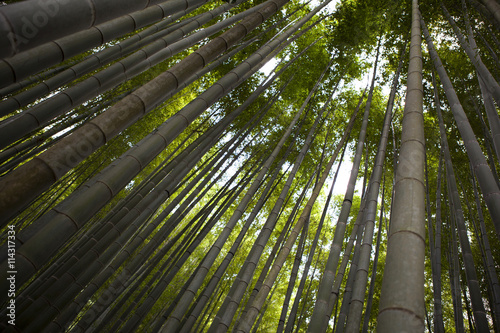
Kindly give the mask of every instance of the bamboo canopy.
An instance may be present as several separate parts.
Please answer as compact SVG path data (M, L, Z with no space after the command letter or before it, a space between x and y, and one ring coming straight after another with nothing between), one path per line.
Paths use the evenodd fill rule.
M425 332L500 332L500 59L500 7L496 0L329 0L321 2L296 0L134 0L19 0L0 2L0 263L2 332Z

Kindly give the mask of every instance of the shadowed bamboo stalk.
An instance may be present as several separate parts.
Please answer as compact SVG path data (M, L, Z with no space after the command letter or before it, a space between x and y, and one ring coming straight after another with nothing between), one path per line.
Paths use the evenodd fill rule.
M401 143L398 166L395 179L395 192L391 217L391 225L388 235L386 263L382 285L377 328L377 332L395 332L399 331L414 332L423 332L425 323L424 282L425 236L424 144L422 66L421 37L418 7L418 0L412 0L411 38L406 100L403 119Z
M310 221L310 216L306 221L306 222L301 232L301 234L297 248L291 273L288 283L288 287L283 304L280 317L278 324L277 333L283 332L287 315L289 304L295 284L296 279L298 274L299 268L303 254L304 248L305 238L308 232ZM261 314L263 317L264 311ZM259 322L255 325L258 326Z
M464 143L470 162L473 167L490 214L495 226L497 235L500 239L500 190L495 180L468 120L456 93L443 65L435 49L431 38L422 18L421 19L424 35L427 41L428 49L437 71L447 97L451 110Z
M356 241L350 263L348 275L345 284L339 313L336 322L335 333L344 333L346 322L350 312L350 307L349 305L352 301L353 287L355 274L359 266L360 258L360 249L365 225L361 224L356 233ZM358 213L356 223L361 223L362 217L366 207L363 205ZM345 270L344 268L343 272L338 271L337 276L342 277L344 276ZM343 258L349 259L348 254ZM331 304L329 308L333 308Z
M492 45L488 42L484 36L484 34L480 32L477 28L474 27L473 31L480 39L483 45L488 49L490 57L491 57L495 64L495 69L497 81L499 81L498 78L499 74L498 72L500 68L500 59L494 49Z
M500 39L498 38L497 37L490 27L486 25L485 28L488 34L488 35L497 47L497 48L500 47ZM497 28L498 31L500 31L500 23L499 26Z
M471 171L471 179L474 191L474 195L478 214L481 233L482 242L484 246L484 250L486 259L486 268L487 276L490 282L491 287L492 301L493 305L492 310L494 318L494 323L497 328L500 324L500 286L497 273L495 267L495 262L493 258L486 228L480 200L477 191L477 187L472 170Z
M483 102L490 127L491 134L492 138L492 143L494 147L497 157L500 161L500 119L497 112L492 98L489 90L487 86L485 81L482 77L483 74L476 73L480 87L481 93L483 97ZM479 50L475 40L474 35L471 24L469 18L468 11L464 0L462 0L462 7L465 14L465 20L468 40L473 52L477 57L480 61ZM484 38L483 39L488 47L489 46ZM497 64L500 63L497 56ZM496 57L495 53L492 54Z
M361 201L351 233L350 237L343 254L342 261L337 272L330 297L329 307L327 312L330 316L334 307L334 302L337 308L338 305L341 284L344 278L347 267L349 265L348 275L344 285L340 308L337 316L337 309L335 315L333 332L338 333L344 333L346 322L349 314L352 297L353 287L355 275L358 269L360 260L360 250L362 243L362 237L364 232L365 226L363 217L366 210L366 182L367 173L363 177L363 184ZM352 260L350 258L352 252Z
M462 333L466 331L465 330L463 319L463 313L462 300L460 292L461 288L459 260L458 254L458 250L456 242L456 231L454 225L454 214L451 207L449 214L453 215L448 219L448 225L452 236L450 240L449 249L448 261L450 266L449 270L450 278L450 285L454 311L455 324L455 328L456 332ZM452 205L451 201L449 205Z
M486 315L480 289L469 239L468 238L466 226L455 176L448 144L446 133L440 108L436 108L438 117L445 162L447 181L450 193L450 201L453 208L461 249L464 267L467 283L470 293L475 322L480 332L485 332L489 331Z
M255 298L263 283L277 255L284 245L284 241L291 231L292 225L296 218L300 208L303 204L305 196L310 189L313 179L320 169L318 166L311 175L295 203L292 210L287 219L272 248L270 255L269 254L256 282L253 286L251 292L247 292L244 302L246 302L245 307L241 307L234 326L238 326L239 322L245 315L248 311L251 304ZM286 207L293 195L289 195L280 212L280 216L285 213L286 215Z
M489 91L495 100L498 106L500 103L500 86L483 63L477 48L473 48L474 45L469 44L451 16L444 5L445 4L441 4L443 11L454 31L460 44L464 50L467 54L470 60L476 69L478 73L487 84Z
M172 0L165 2L158 0L142 0L138 1L128 0L117 2L110 0L94 0L90 2L84 2L76 0L61 0L41 3L35 0L28 0L0 7L0 24L1 28L0 49L0 58L10 57L22 51L27 51L37 46L74 33L85 30L110 21L121 16L129 16L129 21L122 22L135 25L129 14L142 10L151 6L151 10L145 13L153 14L155 21L160 19L176 11L185 9L191 4L186 0ZM143 26L154 22L146 19L142 14L137 17L146 21Z
M195 332L202 332L206 325L207 319L211 317L214 310L217 305L225 292L225 288L226 284L217 284L217 289L211 293L209 302L208 304L199 318L194 329Z
M441 192L442 184L442 180L443 160L442 153L440 150L440 158L438 168L436 196L436 201L435 220L436 220L434 245L435 249L435 274L440 277L441 277L442 273L442 232L441 234L442 226ZM434 322L435 332L444 332L444 328L441 330L435 326L444 326L443 321L443 316L441 292L442 288L441 278L438 278L435 283L435 287L436 294L434 298L435 315Z
M490 24L496 29L494 30L500 31L500 22L497 22L494 17L492 13L482 4L479 1L475 0L469 0L469 2L477 11L480 15L481 18L485 24L485 26Z
M486 271L488 270L488 264L485 251L486 252L483 240L483 236L481 232L478 227L478 222L474 213L474 209L466 194L464 197L467 209L467 217L472 223L472 225L476 239L480 241L478 243L480 251L482 262L484 268L485 274L485 278L487 281L486 293L487 295L485 298L488 305L485 306L485 310L492 320L487 319L490 324L491 320L493 324L489 326L492 326L494 331L496 331L495 307L493 294L492 285L489 275ZM463 184L459 181L460 188L463 194L465 193L465 189ZM469 320L472 320L472 314L471 317Z
M24 101L29 98L36 100L35 95L38 94L43 97L43 91L48 91L53 90L64 81L70 82L75 78L86 72L90 71L110 62L119 58L125 56L152 41L157 36L159 37L186 24L199 17L200 15L174 23L178 19L188 14L202 5L201 2L184 10L163 19L157 23L134 34L128 38L119 42L100 51L91 54L80 60L76 60L67 65L62 65L48 70L23 80L24 81L14 83L0 90L0 96L12 95L0 103L0 113L2 116L7 114L9 109L14 110L20 107ZM53 52L45 47L43 54L39 54L39 61L35 64L26 66L32 71L36 71L51 66L50 61L57 61L58 57L57 54L63 51L62 58L66 59L72 56L72 54L63 55L68 50L58 47L57 41L53 41ZM7 60L14 73L17 71L26 71L26 67L22 66L26 59L19 59L15 57ZM82 45L76 45L68 51L77 52ZM37 84L21 92L17 91L37 82ZM70 42L77 40L79 36L71 36ZM28 73L17 73L19 77L28 75ZM0 62L0 68L6 64ZM84 33L89 34L89 30ZM40 57L44 58L43 62ZM18 56L20 58L24 56Z
M381 237L382 235L383 221L385 218L384 213L385 201L384 203L385 191L385 176L384 176L382 192L381 201L381 205L379 219L377 238L376 245L375 254L373 262L372 273L370 279L370 284L364 318L363 322L362 331L364 333L368 332L369 322L370 320L374 294L376 277L377 273L378 261L380 250Z
M493 0L482 0L482 1L486 7L491 13L494 17L498 25L499 23L500 25L500 6L498 3Z
M487 118L490 126L492 141L495 151L498 160L500 160L500 119L497 112L489 91L484 81L480 75L478 75L478 80L480 87L482 93L484 106L486 111Z
M298 317L296 327L294 333L298 333L303 319L305 315L307 300L310 297L306 297L302 303L301 311L298 315ZM318 256L315 263L311 276L315 276L316 273L318 269L320 260L322 253L322 247L320 247L318 252ZM306 290L305 295L311 295L311 289L313 286L313 280L311 279Z
M494 157L496 153L492 135L492 133L486 124L479 106L475 99L470 95L468 96L473 103L474 109L479 119L480 124L483 135L485 140L485 144L484 146L486 150L487 162L498 185L500 188L500 180L499 180L497 168L495 164L496 158ZM487 104L486 100L483 99L483 104ZM494 103L493 101L490 95L490 102Z
M5 87L0 89L0 97L4 98L5 97L14 94L27 87L31 85L49 78L59 73L71 65L62 65L57 67L46 70L38 74L33 75L28 78L21 81L22 82L13 83Z
M9 147L0 152L0 163L4 163L0 165L0 174L12 170L24 162L44 151L72 132L85 123L88 118L100 114L105 108L129 94L129 91L113 99L102 102L100 105L88 109L73 117L69 117L51 128L29 139Z
M471 309L470 300L468 296L466 287L463 284L462 289L462 293L465 304L468 322L468 330L476 332L477 330Z
M199 325L202 324L201 329L196 329L197 332L201 332L204 331L206 326L208 325L209 321L213 314L216 309L217 305L222 297L226 292L225 288L224 290L220 292L216 302L213 306L209 314L207 315L205 315L205 320L204 318L203 322L200 322Z
M340 322L341 318L340 313L337 317L337 311L340 292L341 287L348 265L351 260L351 266L350 269L354 269L353 267L357 265L357 259L354 258L358 256L353 254L353 259L349 260L356 242L356 249L359 249L359 244L358 240L362 234L364 226L361 222L366 203L366 196L361 198L359 210L354 222L352 230L342 255L342 260L335 275L329 296L328 306L327 311L329 320L330 317L335 308L333 330L335 331L343 329L345 321ZM354 250L354 254L359 253L359 251ZM341 324L342 328L337 328Z
M429 244L431 252L431 264L433 283L433 294L434 298L433 302L434 314L434 329L436 333L443 333L444 329L443 316L441 298L441 223L441 187L442 165L443 161L441 148L440 152L437 179L436 202L436 210L435 214L436 226L436 234L434 240L433 237L431 216L430 203L428 205L428 217L429 239ZM438 109L441 107L434 73L432 71L432 77L435 107ZM426 182L426 187L427 198L430 202L429 196L429 185ZM427 182L427 168L426 170L426 181Z
M252 333L257 333L259 326L261 323L264 317L264 315L269 305L271 304L273 297L281 282L281 275L278 279L278 283L275 285L271 291L270 295L266 301L262 312L261 312L257 321L253 328Z
M352 298L350 303L349 314L346 325L346 332L360 332L361 321L368 277L373 237L377 208L377 203L385 158L385 154L389 135L390 123L392 119L392 109L394 97L389 102L387 108L379 145L367 192L366 205L363 215L363 220L364 230L358 267L355 274L353 286ZM398 75L396 75L391 96L395 96L395 88L397 87Z

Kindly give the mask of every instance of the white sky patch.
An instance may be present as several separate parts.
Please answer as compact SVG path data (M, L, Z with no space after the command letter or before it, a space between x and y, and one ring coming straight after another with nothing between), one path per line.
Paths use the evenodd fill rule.
M351 154L346 154L343 161L338 174L333 192L334 195L345 195L351 172L353 164L351 162ZM358 181L356 185L356 190L361 191L362 181ZM331 172L333 178L334 172L337 170L333 168Z
M339 3L340 0L333 0L321 11L323 12L328 11L326 12L331 13L335 11L337 3ZM319 5L321 1L317 0L312 0L311 3L311 7L314 8Z
M275 68L278 63L278 61L274 58L272 58L259 70L260 72L265 74L266 76Z

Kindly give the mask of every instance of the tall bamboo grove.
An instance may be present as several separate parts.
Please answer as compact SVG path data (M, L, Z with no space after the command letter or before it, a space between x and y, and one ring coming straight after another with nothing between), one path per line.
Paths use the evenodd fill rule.
M0 228L1 330L7 332L455 332L500 332L500 12L496 0L331 0L310 2L301 0L91 0L17 0L0 2Z

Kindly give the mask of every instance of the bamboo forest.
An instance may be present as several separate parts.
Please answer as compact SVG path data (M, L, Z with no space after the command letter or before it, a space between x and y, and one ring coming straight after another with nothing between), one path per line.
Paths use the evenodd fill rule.
M8 0L0 1L0 266L1 332L384 332L500 332L500 0Z

